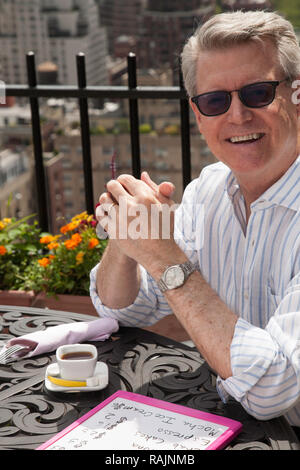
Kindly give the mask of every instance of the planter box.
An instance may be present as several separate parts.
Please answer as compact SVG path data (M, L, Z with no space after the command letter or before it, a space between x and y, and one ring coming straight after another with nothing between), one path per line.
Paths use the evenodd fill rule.
M39 293L37 294L33 291L16 291L12 290L10 291L0 291L0 305L24 306L28 307L45 308L86 314L98 317L98 315L89 296L65 295L59 295L57 297L47 297L45 293Z
M0 305L7 305L22 306L31 307L34 302L36 296L34 292L32 291L24 292L26 291L16 291L12 290L10 291L0 291Z
M38 308L47 308L55 310L67 311L70 312L86 314L98 317L98 315L95 309L89 296L68 295L62 294L56 296L47 297L45 293L38 293L35 298L31 306Z

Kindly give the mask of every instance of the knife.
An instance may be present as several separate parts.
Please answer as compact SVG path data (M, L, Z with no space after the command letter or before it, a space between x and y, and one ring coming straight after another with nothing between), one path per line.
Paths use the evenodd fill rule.
M44 381L45 377L45 373L48 366L41 369L40 369L39 373L28 379L27 379L0 392L0 401L8 398L14 395L23 391L32 386Z

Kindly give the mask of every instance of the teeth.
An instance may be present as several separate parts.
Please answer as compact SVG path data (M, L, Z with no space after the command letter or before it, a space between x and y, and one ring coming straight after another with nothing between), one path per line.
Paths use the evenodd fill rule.
M234 143L243 141L256 140L260 138L261 134L257 133L252 133L254 134L251 134L243 136L238 136L230 138L230 142Z

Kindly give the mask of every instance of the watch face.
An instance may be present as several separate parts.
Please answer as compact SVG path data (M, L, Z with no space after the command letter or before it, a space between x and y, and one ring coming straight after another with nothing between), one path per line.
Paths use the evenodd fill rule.
M169 288L172 288L180 286L184 283L184 273L180 266L172 266L166 271L165 276L165 282Z

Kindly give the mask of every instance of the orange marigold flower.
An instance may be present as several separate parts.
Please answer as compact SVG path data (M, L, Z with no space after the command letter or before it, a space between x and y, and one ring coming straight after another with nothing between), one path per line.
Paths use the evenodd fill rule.
M48 266L51 262L49 258L43 258L39 260L38 259L38 264L39 262L40 266L44 267Z
M40 243L44 244L48 244L52 242L54 238L53 236L49 235L50 236L45 236L40 238Z
M59 245L57 242L56 242L52 242L48 244L47 247L49 250L55 249L60 246Z
M89 242L88 247L90 249L92 249L99 244L99 240L96 238L91 238Z
M81 264L83 262L84 252L81 251L77 253L76 258L76 264Z
M82 237L77 233L75 234L73 234L71 238L65 241L64 243L67 248L68 249L72 249L76 248L78 244L82 241Z
M7 252L7 250L4 245L0 245L0 255L5 255Z
M73 234L71 238L72 240L78 244L82 241L82 239L81 234L80 236L77 232L76 234Z
M81 221L73 221L68 224L69 225L69 229L70 231L73 230L78 227L78 226L80 222Z
M66 233L73 230L79 226L80 221L74 222L76 221L74 221L65 225L60 228L61 233L65 234Z
M77 244L74 240L70 239L68 241L67 239L64 243L64 245L65 245L67 249L72 249L76 248Z
M60 232L64 234L68 232L69 230L70 232L69 225L68 223L67 225L65 225L60 228Z

